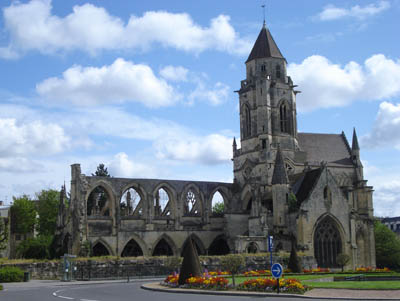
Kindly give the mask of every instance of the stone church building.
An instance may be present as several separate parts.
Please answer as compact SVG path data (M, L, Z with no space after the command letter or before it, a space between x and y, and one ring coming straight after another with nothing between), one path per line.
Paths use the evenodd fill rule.
M266 236L273 235L275 250L290 250L292 244L307 255L313 256L320 267L337 267L336 256L342 252L351 256L350 267L375 266L375 250L373 220L372 188L364 178L359 145L354 129L351 147L343 132L339 134L301 133L297 131L296 86L287 74L287 62L264 24L246 62L246 74L237 91L240 105L240 149L233 139L233 183L152 179L136 179L90 176L82 174L79 163L72 165L71 194L68 209L61 199L58 227L61 248L65 253L80 254L90 251L92 255L144 256L157 255L180 255L188 238L192 238L199 253L213 255L249 252L265 252L267 248ZM217 196L224 202L223 212L213 210L213 200Z

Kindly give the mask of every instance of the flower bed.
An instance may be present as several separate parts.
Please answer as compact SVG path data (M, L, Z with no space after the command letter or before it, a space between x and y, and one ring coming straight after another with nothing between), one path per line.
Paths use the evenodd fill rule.
M304 268L303 273L329 273L332 271L328 268L315 268L313 269L305 269Z
M256 279L252 279L245 281L236 288L239 290L253 291L266 292L273 292L277 290L277 280L272 278L258 278ZM294 279L288 279L281 278L279 281L280 291L285 293L304 294L308 290L308 286L303 286L298 280Z
M188 289L189 288L196 288L214 290L224 290L228 289L228 285L229 281L225 278L223 277L218 276L214 277L209 277L211 278L203 277L191 277L186 281Z
M356 268L356 272L371 273L377 272L382 273L388 273L393 272L388 268L386 267L382 269L378 268L368 267L359 267L361 268Z
M243 276L247 277L262 276L270 276L271 274L272 273L268 270L256 270L254 271L253 270L249 271L245 272L244 271Z

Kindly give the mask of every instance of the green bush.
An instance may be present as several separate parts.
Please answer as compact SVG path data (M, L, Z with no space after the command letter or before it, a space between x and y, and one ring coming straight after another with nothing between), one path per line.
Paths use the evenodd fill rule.
M52 240L52 236L39 236L35 238L29 238L24 241L18 245L17 250L18 255L22 258L31 259L49 259L50 255L49 248Z
M2 267L4 268L0 268L0 282L21 282L23 281L24 273L20 268L16 267Z
M0 291L3 290L3 287L0 283Z

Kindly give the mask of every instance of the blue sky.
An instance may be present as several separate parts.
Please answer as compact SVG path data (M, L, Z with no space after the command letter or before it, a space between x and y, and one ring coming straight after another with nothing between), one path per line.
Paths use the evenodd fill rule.
M235 92L245 75L244 63L262 26L262 1L61 1L36 0L32 1L1 1L0 37L0 200L9 200L24 193L31 194L46 188L59 189L64 181L70 181L70 164L81 163L83 173L91 174L99 163L105 163L113 176L126 177L232 181L231 146L233 136L239 137L238 98ZM288 72L301 91L297 99L299 132L339 133L343 130L350 141L353 127L357 129L366 178L375 189L374 198L375 214L383 216L400 215L400 44L398 40L400 1L266 1L266 22L288 63Z

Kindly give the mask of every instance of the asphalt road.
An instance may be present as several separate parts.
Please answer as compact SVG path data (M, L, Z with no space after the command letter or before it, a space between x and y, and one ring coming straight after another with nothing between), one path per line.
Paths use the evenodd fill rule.
M84 301L163 301L205 301L242 301L255 299L259 300L266 297L251 297L229 296L202 295L158 292L145 290L140 288L140 285L145 282L133 282L129 283L112 283L77 285L72 284L63 286L45 285L38 287L30 287L16 286L6 287L6 291L0 291L0 301L44 301L48 300L57 301L65 301L69 300ZM279 297L268 297L268 301L275 301L304 300L306 299ZM311 300L324 300L322 299L308 299Z

